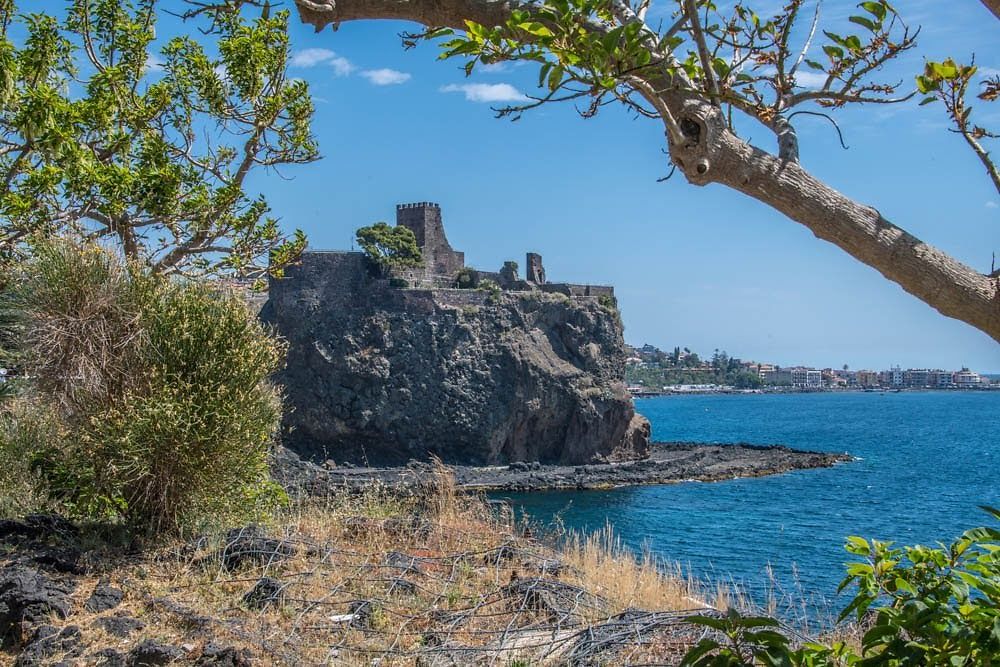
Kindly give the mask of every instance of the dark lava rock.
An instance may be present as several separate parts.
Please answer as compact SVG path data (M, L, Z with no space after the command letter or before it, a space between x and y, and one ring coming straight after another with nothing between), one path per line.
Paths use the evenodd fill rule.
M87 656L87 664L91 664L97 667L126 667L127 663L127 657L119 651L113 648L103 648Z
M20 564L13 564L0 570L0 636L16 636L21 633L22 627L40 625L54 615L59 618L66 618L70 609L69 595L73 587L68 583L55 580L36 569Z
M237 649L231 646L223 646L210 642L203 649L200 656L194 664L201 666L224 667L249 667L253 664L252 653L247 649Z
M362 253L306 253L281 281L273 281L260 316L288 341L287 363L275 378L287 391L282 440L288 448L320 464L330 458L369 465L396 465L437 454L447 464L499 464L514 461L577 464L597 460L642 458L648 452L649 422L636 414L624 381L626 353L620 316L594 298L573 298L543 291L503 292L493 295L473 290L394 289L371 276Z
M30 639L22 649L14 663L14 667L32 667L49 663L51 659L59 656L67 658L78 656L82 653L81 636L80 630L77 626L73 625L60 629L50 625L43 625L38 627Z
M133 617L125 615L104 616L96 619L95 624L109 634L121 638L126 638L134 632L141 630L147 625L142 621Z
M123 601L124 593L119 589L111 586L106 579L102 579L97 585L91 595L85 604L85 610L92 612L97 613L109 610L118 606Z
M276 604L280 605L283 599L286 586L279 581L271 577L262 577L255 584L242 598L244 604L251 608L258 609L262 609L268 606Z
M85 571L80 562L82 551L73 547L67 547L58 549L46 549L32 554L28 560L54 572L82 575Z
M422 575L423 571L419 564L419 559L413 556L399 552L391 551L386 554L384 562L387 567L395 570L402 574L411 574Z
M210 559L218 561L227 570L231 571L246 566L267 566L276 564L288 559L295 555L297 551L295 545L284 541L267 537L261 528L255 525L250 525L245 527L231 530L227 533L225 546L218 550Z
M417 592L417 588L415 584L405 579L399 578L395 578L390 581L388 591L389 594L409 595L415 595Z
M170 664L183 658L185 654L181 648L173 645L161 643L151 639L147 639L132 649L129 654L128 663L131 667L153 667Z
M26 516L23 520L0 519L0 539L12 537L37 538L52 536L65 537L72 537L79 534L79 529L67 519L59 515L45 514L34 514Z
M150 600L151 605L169 613L174 615L181 623L191 629L200 630L205 628L212 624L213 619L207 615L201 614L167 597L158 597Z

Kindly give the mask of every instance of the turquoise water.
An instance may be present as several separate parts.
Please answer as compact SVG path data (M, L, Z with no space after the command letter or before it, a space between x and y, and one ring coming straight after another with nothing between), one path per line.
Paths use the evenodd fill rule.
M609 522L628 545L680 563L702 580L736 582L758 599L768 595L770 565L781 591L819 606L844 602L833 598L848 557L842 548L845 536L853 534L908 543L945 541L971 527L989 522L977 505L1000 506L1000 393L878 393L673 396L636 400L637 410L651 420L655 441L745 442L849 453L861 460L828 469L801 471L766 478L629 488L602 492L553 492L507 495L535 521L549 524L557 514L569 529L597 530Z

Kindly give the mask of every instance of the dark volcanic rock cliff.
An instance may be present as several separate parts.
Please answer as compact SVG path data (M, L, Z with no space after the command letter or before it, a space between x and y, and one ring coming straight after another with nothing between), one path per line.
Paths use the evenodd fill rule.
M592 297L573 298L539 292L488 292L472 290L396 289L370 277L364 256L358 253L312 253L283 280L275 282L260 316L290 342L287 367L279 374L290 408L284 419L284 445L311 459L390 464L435 454L450 463L488 464L515 461L578 463L646 456L648 450L649 422L636 414L624 386L624 347L619 316Z

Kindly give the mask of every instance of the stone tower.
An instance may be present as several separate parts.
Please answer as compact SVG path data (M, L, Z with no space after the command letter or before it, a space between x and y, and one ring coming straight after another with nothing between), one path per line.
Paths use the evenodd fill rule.
M419 202L397 205L397 225L405 226L413 232L422 252L425 271L429 277L453 277L464 265L464 253L456 251L450 246L444 231L440 206L436 203Z
M530 283L538 285L542 285L546 284L546 277L541 255L529 251L526 255L526 280Z

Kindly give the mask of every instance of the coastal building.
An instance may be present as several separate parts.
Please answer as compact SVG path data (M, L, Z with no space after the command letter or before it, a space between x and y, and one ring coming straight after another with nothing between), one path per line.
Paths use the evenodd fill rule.
M929 378L931 371L928 369L907 369L903 375L903 383L905 387L912 388L924 388L929 386Z
M960 389L978 388L984 384L983 378L977 373L963 368L962 370L954 373L952 377L954 386Z
M880 373L873 370L858 370L856 373L856 381L858 386L862 388L869 389L875 388L880 386Z
M882 387L893 388L901 388L905 386L905 382L904 371L898 366L894 366L889 369L880 373L879 380Z
M951 371L937 370L931 371L928 377L928 387L936 389L946 389L954 387L953 374Z
M792 386L801 388L814 389L819 389L823 387L823 380L821 371L814 369L802 367L797 367L789 369Z

